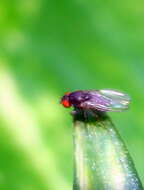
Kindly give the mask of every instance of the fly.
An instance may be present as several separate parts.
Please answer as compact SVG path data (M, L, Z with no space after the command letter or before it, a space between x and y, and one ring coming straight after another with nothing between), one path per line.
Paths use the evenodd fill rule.
M115 112L122 111L127 109L130 102L130 98L128 95L118 91L114 90L106 89L102 89L104 90L82 90L71 92L67 92L61 99L61 103L64 107L68 108L72 106L75 108L78 108L86 110L95 110L103 112L110 111Z

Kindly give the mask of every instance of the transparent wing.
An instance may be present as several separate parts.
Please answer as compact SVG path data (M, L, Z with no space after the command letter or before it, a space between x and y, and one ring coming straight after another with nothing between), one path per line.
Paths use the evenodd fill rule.
M126 109L128 109L128 108L130 101L130 97L128 95L118 91L106 89L102 90L100 90L99 93L103 96L101 97L109 99L109 105L106 106L109 108L109 111L122 111Z
M128 108L128 106L130 102L130 97L128 95L118 91L114 90L104 89L105 90L90 91L88 92L92 95L91 96L90 100L84 102L84 107L88 108L89 109L93 109L101 111L111 111L115 112L118 111L122 111Z

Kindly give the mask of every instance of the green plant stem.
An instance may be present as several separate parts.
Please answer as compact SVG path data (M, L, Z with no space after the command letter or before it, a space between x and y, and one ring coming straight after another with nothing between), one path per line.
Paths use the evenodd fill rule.
M81 112L77 112L74 117L74 177L73 190L143 190L142 185L140 181L133 163L127 149L124 144L120 136L114 126L109 117L104 114L97 113L95 114L88 113L84 114ZM85 119L85 115L87 115L87 119Z

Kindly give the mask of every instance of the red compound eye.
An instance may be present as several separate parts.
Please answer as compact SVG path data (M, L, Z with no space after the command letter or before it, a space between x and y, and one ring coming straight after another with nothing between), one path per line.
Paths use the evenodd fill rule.
M63 100L62 99L61 104L63 104L63 106L67 108L71 106L70 102L67 100Z

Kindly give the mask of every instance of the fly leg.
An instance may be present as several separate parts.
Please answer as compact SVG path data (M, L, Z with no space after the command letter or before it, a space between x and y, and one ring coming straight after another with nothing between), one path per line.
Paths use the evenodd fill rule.
M83 112L84 120L87 121L88 121L89 115L88 110L85 110L84 108Z
M87 118L85 111L83 109L77 108L74 107L74 110L70 112L74 119L75 120L85 120L86 116Z

